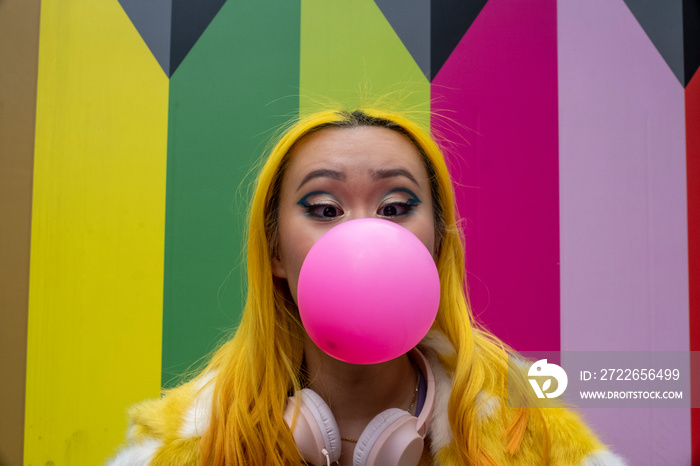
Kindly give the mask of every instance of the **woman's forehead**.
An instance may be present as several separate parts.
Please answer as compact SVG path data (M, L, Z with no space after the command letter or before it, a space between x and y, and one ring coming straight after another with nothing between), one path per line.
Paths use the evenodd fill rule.
M289 175L304 176L306 172L325 168L339 171L350 170L362 170L371 171L391 169L404 169L415 172L414 176L422 178L426 177L422 156L411 140L406 136L396 131L380 127L361 126L350 128L327 128L308 135L299 141L291 153Z

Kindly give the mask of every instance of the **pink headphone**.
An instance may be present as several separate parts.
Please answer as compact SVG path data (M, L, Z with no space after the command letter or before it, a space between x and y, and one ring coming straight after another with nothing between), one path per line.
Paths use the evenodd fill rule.
M421 457L430 418L432 413L435 390L433 373L426 359L415 347L408 354L424 376L427 386L425 401L418 417L413 416L404 410L393 408L384 411L376 416L367 426L359 438L353 454L353 466L416 466ZM304 389L298 392L300 399L300 408L293 435L296 445L305 461L314 466L323 466L339 460L341 451L341 442L339 430L331 410L319 395L309 389ZM284 416L287 425L291 426L296 398L292 396L288 401Z

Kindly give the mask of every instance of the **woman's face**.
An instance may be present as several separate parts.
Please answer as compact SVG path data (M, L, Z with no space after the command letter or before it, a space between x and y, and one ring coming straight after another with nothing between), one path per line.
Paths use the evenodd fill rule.
M435 232L431 192L423 160L418 150L406 136L387 128L362 126L354 128L327 128L311 134L301 139L292 151L290 162L282 180L279 212L278 257L273 258L272 269L275 276L287 280L293 299L297 302L297 287L300 269L308 252L317 239L334 226L352 219L365 218L381 218L395 222L415 234L435 257Z

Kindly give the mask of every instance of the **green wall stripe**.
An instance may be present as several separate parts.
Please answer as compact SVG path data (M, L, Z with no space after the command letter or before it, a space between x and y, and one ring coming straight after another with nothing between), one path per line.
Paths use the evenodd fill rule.
M352 108L369 105L413 111L417 119L429 124L430 87L427 79L373 0L357 0L350 2L319 0L302 0L301 32L300 113L306 114L321 106L339 104Z
M219 340L238 324L244 300L243 230L251 176L247 176L265 148L273 131L298 113L300 7L299 1L278 0L266 2L265 9L253 2L227 2L171 78L166 213L163 337L163 384L170 387L179 380L175 377L214 348Z

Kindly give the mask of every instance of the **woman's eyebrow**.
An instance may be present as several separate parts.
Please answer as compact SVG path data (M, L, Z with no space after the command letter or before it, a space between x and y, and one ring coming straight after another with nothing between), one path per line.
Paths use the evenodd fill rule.
M337 180L341 181L345 181L347 177L345 173L333 170L327 169L318 169L310 172L305 176L300 184L297 189L297 192L305 184L312 179L320 177L328 177Z
M381 169L372 171L372 179L375 181L382 179L400 176L406 177L419 187L421 187L416 179L408 170L400 168L394 168L392 169Z

